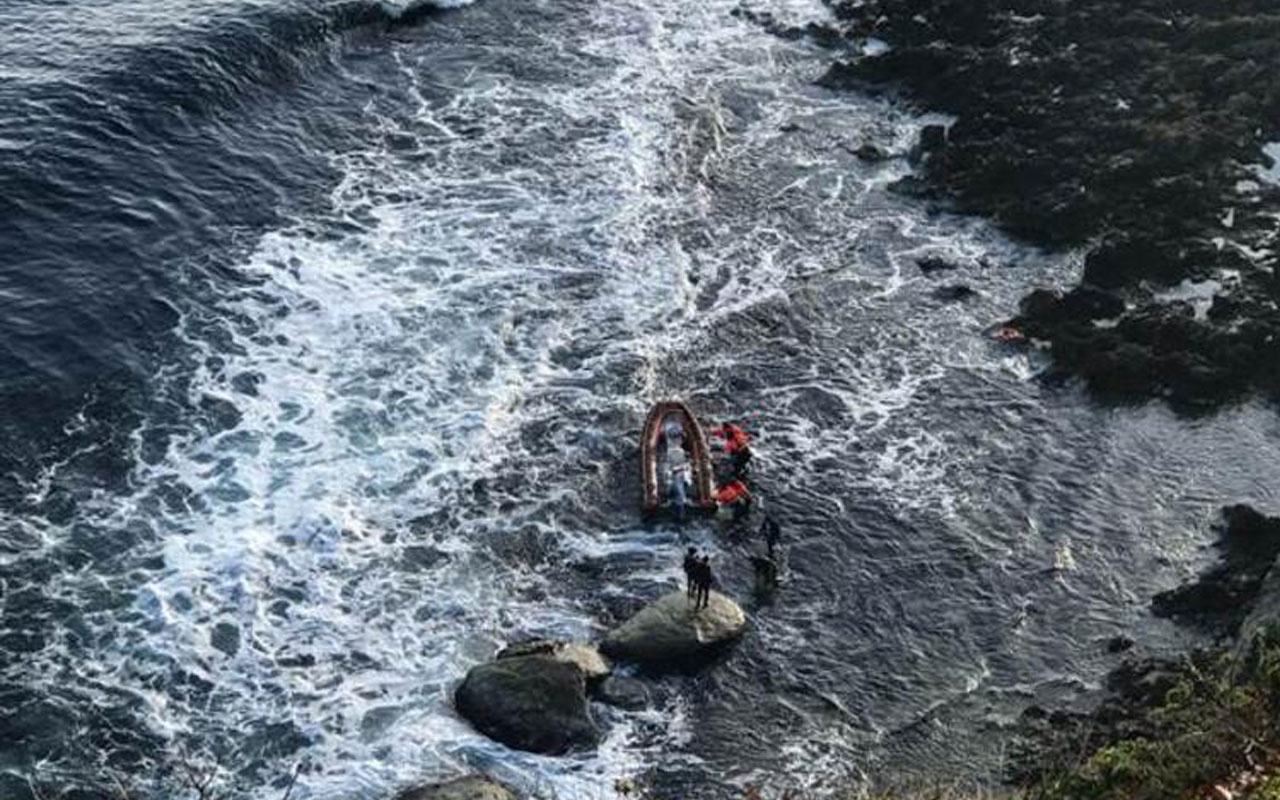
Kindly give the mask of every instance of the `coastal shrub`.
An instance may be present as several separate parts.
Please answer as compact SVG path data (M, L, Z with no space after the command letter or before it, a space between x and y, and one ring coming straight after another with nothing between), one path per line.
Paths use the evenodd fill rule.
M1280 773L1276 773L1264 778L1258 786L1252 795L1252 800L1280 800Z
M1168 800L1195 796L1207 786L1228 782L1260 764L1274 761L1273 753L1280 749L1280 639L1273 630L1244 650L1201 654L1184 661L1172 686L1149 706L1130 709L1121 730L1139 730L1141 735L1114 736L1099 746L1085 751L1074 764L1051 775L1042 775L1027 787L1027 796L1036 800ZM1252 797L1280 800L1280 779L1272 779Z

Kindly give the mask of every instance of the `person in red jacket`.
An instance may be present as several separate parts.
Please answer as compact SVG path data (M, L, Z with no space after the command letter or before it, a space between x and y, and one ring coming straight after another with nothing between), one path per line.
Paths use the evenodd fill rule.
M735 479L717 490L714 497L718 505L731 507L733 511L734 520L739 520L746 516L750 509L751 495L745 483L739 479Z
M744 477L747 466L751 459L750 438L747 432L739 426L729 422L725 422L712 431L712 436L724 438L724 450L728 458L728 466L727 475L732 481Z

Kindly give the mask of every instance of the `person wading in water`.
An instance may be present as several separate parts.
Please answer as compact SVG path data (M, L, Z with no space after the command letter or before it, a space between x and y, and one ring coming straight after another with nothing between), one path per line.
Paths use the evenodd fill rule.
M740 480L735 480L722 487L715 493L714 498L720 506L727 506L731 508L733 513L733 520L738 521L744 519L750 511L751 495L745 483Z
M768 559L772 561L775 557L775 549L780 539L780 527L771 514L766 514L759 530L766 544Z
M717 428L713 429L712 436L724 438L724 451L728 457L728 463L724 476L728 481L741 479L745 477L747 467L751 460L750 437L744 429L732 423L724 422Z

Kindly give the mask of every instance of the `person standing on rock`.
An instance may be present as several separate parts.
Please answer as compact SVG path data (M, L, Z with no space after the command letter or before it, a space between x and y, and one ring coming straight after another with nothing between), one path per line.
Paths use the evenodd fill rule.
M710 559L708 555L703 555L698 561L698 577L697 594L695 600L695 611L709 606L709 595L714 579L710 564Z
M699 565L699 560L696 547L689 545L683 560L683 569L686 580L686 596L691 600L695 599L698 585Z

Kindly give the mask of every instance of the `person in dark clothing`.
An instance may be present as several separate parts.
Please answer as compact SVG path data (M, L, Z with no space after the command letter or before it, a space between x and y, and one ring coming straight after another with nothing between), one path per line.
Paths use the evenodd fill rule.
M766 514L760 528L760 532L766 544L767 550L767 556L770 561L773 561L775 557L775 549L780 539L780 527L772 515Z
M753 555L750 559L755 572L756 584L756 592L763 594L771 593L778 585L777 564L770 558L764 558Z
M695 601L695 609L707 608L709 602L709 595L714 579L710 564L709 556L703 555L699 560L698 580L697 595Z
M697 587L698 565L699 561L696 547L689 545L683 560L683 569L686 579L686 593L688 599L694 599Z

